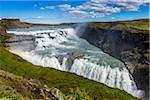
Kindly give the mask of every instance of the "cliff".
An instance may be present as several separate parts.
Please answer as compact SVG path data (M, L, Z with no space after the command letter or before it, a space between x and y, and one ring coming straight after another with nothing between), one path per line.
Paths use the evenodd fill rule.
M149 90L149 22L148 18L143 20L124 21L120 22L102 22L104 23L97 22L89 23L85 29L84 33L81 36L81 38L83 38L87 40L87 41L103 50L103 51L116 58L119 59L125 63L128 67L135 80L138 87L139 88L145 90L146 94L146 97L148 97L149 92L148 88Z
M22 28L27 28L32 26L32 24L30 23L22 22L18 19L1 19L0 22L0 45L1 45L6 42L4 41L10 37L10 34L7 34L6 31L8 29Z

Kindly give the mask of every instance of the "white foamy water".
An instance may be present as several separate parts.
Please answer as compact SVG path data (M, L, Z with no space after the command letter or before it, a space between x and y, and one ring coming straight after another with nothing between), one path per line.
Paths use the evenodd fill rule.
M21 50L18 48L12 48L10 51L20 56L24 59L30 62L35 65L40 65L45 67L49 67L64 71L75 73L75 74L83 76L89 79L97 81L105 84L111 87L118 88L126 91L134 96L139 97L142 95L142 91L138 90L134 81L132 77L124 64L120 61L112 57L105 53L100 49L95 47L87 42L87 41L76 36L75 32L73 28L58 28L60 29L38 30L21 30L6 31L9 33L13 33L17 35L33 35L35 38L34 43L36 44L36 48L35 49L31 51Z

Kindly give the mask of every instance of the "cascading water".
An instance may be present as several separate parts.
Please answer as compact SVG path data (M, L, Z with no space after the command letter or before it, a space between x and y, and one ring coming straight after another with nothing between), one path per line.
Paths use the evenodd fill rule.
M105 84L111 87L113 87L121 89L126 91L134 96L140 97L142 93L141 91L137 89L136 85L132 77L128 71L125 65L120 61L112 57L105 53L100 49L91 45L85 40L78 37L74 32L75 32L73 28L56 28L50 29L32 28L30 29L23 29L17 30L7 31L8 33L12 33L16 35L31 35L35 38L33 40L34 42L35 48L31 50L26 50L20 49L16 47L12 47L10 51L20 56L24 59L36 65L39 65L47 67L51 67L59 70L71 72L85 77Z

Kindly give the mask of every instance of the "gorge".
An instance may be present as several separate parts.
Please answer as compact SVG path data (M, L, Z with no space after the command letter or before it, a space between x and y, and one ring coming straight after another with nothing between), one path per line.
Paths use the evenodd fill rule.
M13 53L18 55L24 59L36 65L40 65L46 67L52 67L59 70L64 71L66 71L80 75L85 77L105 84L111 87L120 88L118 89L124 90L133 95L133 96L140 97L143 95L142 91L138 89L134 80L132 76L128 70L126 65L124 63L117 59L112 57L106 53L104 53L101 49L94 46L90 44L85 40L79 37L77 31L72 27L67 27L61 26L55 27L50 26L46 27L34 27L22 29L18 29L8 30L7 33L9 33L13 34L9 41L10 51Z

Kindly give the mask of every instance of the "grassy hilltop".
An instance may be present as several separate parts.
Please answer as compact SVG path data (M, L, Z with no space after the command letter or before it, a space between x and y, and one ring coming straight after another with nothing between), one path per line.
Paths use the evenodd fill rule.
M139 32L145 33L149 33L150 27L149 28L149 23L150 19L140 19L142 20L137 20L127 21L123 21L109 22L93 22L89 23L89 26L97 28L101 28L114 30L129 31L133 33L141 33Z

